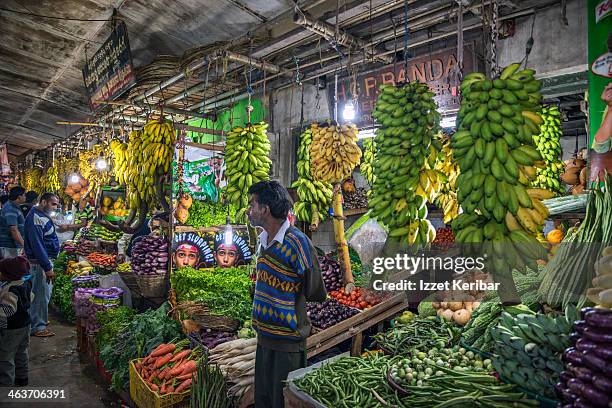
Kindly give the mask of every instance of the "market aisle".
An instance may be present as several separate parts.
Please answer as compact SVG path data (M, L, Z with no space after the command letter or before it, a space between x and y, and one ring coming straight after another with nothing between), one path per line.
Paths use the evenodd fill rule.
M54 407L84 407L91 408L116 407L120 406L115 395L109 391L94 368L85 357L80 356L76 349L76 329L74 325L60 321L54 313L50 313L51 324L49 328L56 336L45 339L31 337L30 350L30 371L29 378L31 387L48 387L58 389L64 389L69 398L63 403L54 404L50 403L27 404L23 403L9 404L2 408L24 408L24 406L49 408Z

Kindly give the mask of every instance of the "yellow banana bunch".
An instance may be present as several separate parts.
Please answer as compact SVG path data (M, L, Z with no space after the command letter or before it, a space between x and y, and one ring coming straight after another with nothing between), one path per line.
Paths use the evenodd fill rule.
M227 186L224 192L227 199L238 208L236 215L237 220L244 220L248 203L248 190L251 185L264 180L268 180L272 162L269 157L270 143L267 134L268 123L263 122L255 124L249 124L245 127L235 127L228 133L225 150L225 162L227 182Z
M460 172L458 163L454 160L451 146L450 145L450 137L443 134L439 134L439 138L442 145L442 149L438 155L434 169L444 176L441 188L439 194L435 197L434 202L437 206L443 210L444 216L444 223L448 224L459 215L459 205L457 199L457 189L456 182Z
M362 153L357 143L357 135L358 131L356 125L331 125L327 126L315 124L311 124L312 140L310 151L311 163L311 172L315 180L334 184L350 177L355 167L359 164Z
M120 185L127 185L127 180L126 176L129 174L128 167L129 163L128 158L128 143L123 143L117 139L113 139L110 143L110 147L113 154L114 162L113 170L114 176L117 181Z
M332 196L333 190L331 184L313 179L311 172L310 157L310 151L312 140L312 130L309 128L304 131L300 137L300 144L298 148L298 160L297 164L298 178L291 187L296 188L299 199L294 206L295 213L298 220L311 223L311 229L314 230L318 227L319 222L324 220L327 214L327 210L332 204Z
M27 169L23 172L23 184L26 191L35 191L40 194L44 192L44 187L42 181L42 177L43 175L41 167L35 167Z
M373 166L375 158L376 144L373 138L363 139L363 157L362 161L360 165L360 171L370 186L374 185L375 178Z
M373 168L375 178L372 188L372 197L368 203L372 216L389 227L389 236L402 243L418 246L432 242L435 238L435 229L427 219L427 202L437 194L442 183L438 173L434 168L438 151L442 146L433 137L438 127L439 115L436 111L437 106L427 85L416 82L397 86L382 85L373 116L381 125L375 134L376 152Z
M84 151L79 154L79 171L83 178L89 181L90 185L89 191L96 191L101 187L109 183L110 181L110 173L107 171L98 171L95 167L95 163L100 157L104 157L107 161L110 160L110 155L108 154L106 146L102 144L95 144L91 150Z
M59 192L60 188L61 188L58 176L58 169L54 166L50 166L46 171L43 177L42 186L45 192Z

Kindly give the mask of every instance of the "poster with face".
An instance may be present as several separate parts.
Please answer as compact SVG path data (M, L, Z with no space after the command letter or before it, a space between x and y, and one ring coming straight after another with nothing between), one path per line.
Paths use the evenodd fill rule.
M251 260L253 256L253 252L248 243L248 233L241 231L234 231L230 234L226 234L221 228L221 231L208 233L198 232L177 233L174 237L173 250L173 255L172 257L174 268L180 268L188 266L195 268L206 268L218 266L222 268L226 268L248 264Z

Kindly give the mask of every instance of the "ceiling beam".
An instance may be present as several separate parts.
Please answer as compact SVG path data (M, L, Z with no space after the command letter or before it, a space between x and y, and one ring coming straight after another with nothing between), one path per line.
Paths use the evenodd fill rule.
M63 104L53 100L44 98L36 95L23 92L1 85L0 86L0 90L5 91L11 92L17 94L33 98L49 103L53 104L57 106L71 110L75 112L81 113L89 116L92 112L81 110L69 105ZM73 91L67 90L73 93Z
M252 16L256 18L261 22L264 23L268 21L268 19L254 10L237 0L225 0L227 1L238 8L244 11Z

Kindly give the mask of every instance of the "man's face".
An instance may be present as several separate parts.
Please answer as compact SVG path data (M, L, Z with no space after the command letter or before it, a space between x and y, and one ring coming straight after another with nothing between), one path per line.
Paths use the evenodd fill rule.
M251 226L256 227L263 227L263 223L268 215L269 213L269 208L265 205L260 205L257 200L257 195L254 194L250 196L249 205L246 212Z
M189 247L183 246L178 249L175 253L175 263L177 268L180 268L188 266L191 267L195 267L198 262L199 258L197 248L190 246Z
M56 197L51 197L50 199L46 200L42 200L40 204L42 208L42 209L46 214L50 214L51 212L56 211L59 206L59 199Z
M214 254L215 262L216 260L217 265L223 268L233 267L237 259L237 249L235 245L229 245L221 244L217 250Z
M22 204L26 202L26 200L25 193L17 197L17 199L15 201L16 204Z

